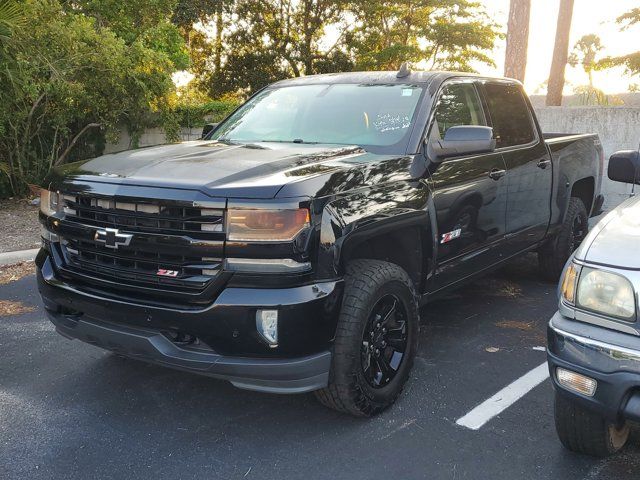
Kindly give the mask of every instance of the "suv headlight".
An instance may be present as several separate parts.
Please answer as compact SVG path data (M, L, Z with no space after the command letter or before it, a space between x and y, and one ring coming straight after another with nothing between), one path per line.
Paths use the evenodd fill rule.
M577 307L597 313L618 318L627 321L635 321L636 314L635 295L634 290L629 280L620 275L613 273L588 267L582 267L578 282L575 302Z
M53 215L59 211L60 205L60 196L59 192L53 192L45 189L41 189L40 194L40 209L45 215L49 216Z
M566 267L563 273L560 284L560 293L563 299L569 304L574 305L575 301L576 286L579 272L577 266L571 261Z

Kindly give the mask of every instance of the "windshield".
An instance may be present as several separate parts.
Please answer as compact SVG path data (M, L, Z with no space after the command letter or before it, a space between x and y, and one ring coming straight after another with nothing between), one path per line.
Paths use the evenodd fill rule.
M252 98L223 123L214 133L210 139L234 142L278 142L356 145L364 147L390 147L396 153L404 153L410 132L414 115L423 89L414 85L390 85L324 84L285 87L265 90Z

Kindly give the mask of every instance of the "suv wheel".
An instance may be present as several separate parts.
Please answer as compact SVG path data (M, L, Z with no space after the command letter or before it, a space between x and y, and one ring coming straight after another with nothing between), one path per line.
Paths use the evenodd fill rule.
M625 444L629 436L630 429L627 423L620 426L609 422L603 417L572 402L556 392L555 397L555 422L556 430L560 440L564 447L574 452L601 457L612 455L621 449Z
M345 277L345 290L337 327L328 387L316 392L317 399L327 407L356 416L373 416L393 404L401 392L409 376L417 350L419 327L419 317L416 293L412 282L407 273L397 265L377 260L357 260L348 264Z
M541 273L546 279L557 282L567 261L572 254L578 247L587 235L589 227L588 222L588 214L585 206L582 200L571 196L564 222L556 237L552 239L538 251L538 259Z

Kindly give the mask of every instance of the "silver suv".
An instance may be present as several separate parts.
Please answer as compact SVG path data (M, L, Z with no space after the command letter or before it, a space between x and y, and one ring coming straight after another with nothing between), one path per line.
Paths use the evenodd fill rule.
M640 197L632 196L604 217L587 236L566 264L559 286L559 310L550 321L548 328L548 362L555 389L555 420L557 433L564 446L573 451L599 456L606 456L614 453L624 446L629 435L629 422L640 422L640 324L638 320L638 293L640 289ZM640 153L635 150L615 153L610 159L608 174L612 180L640 185Z

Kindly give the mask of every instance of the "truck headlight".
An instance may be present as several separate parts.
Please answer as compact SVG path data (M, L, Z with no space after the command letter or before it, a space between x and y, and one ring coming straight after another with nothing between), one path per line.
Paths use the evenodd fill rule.
M49 216L53 215L59 211L60 201L60 196L59 192L53 192L45 189L41 189L40 194L40 209L45 215Z
M256 209L229 209L227 213L227 238L231 241L264 242L280 242L293 240L299 233L310 225L309 209L286 209L278 210Z
M577 288L576 303L578 307L604 315L614 317L628 321L635 321L636 314L635 295L632 285L627 279L620 275L613 273L588 267L582 267Z

